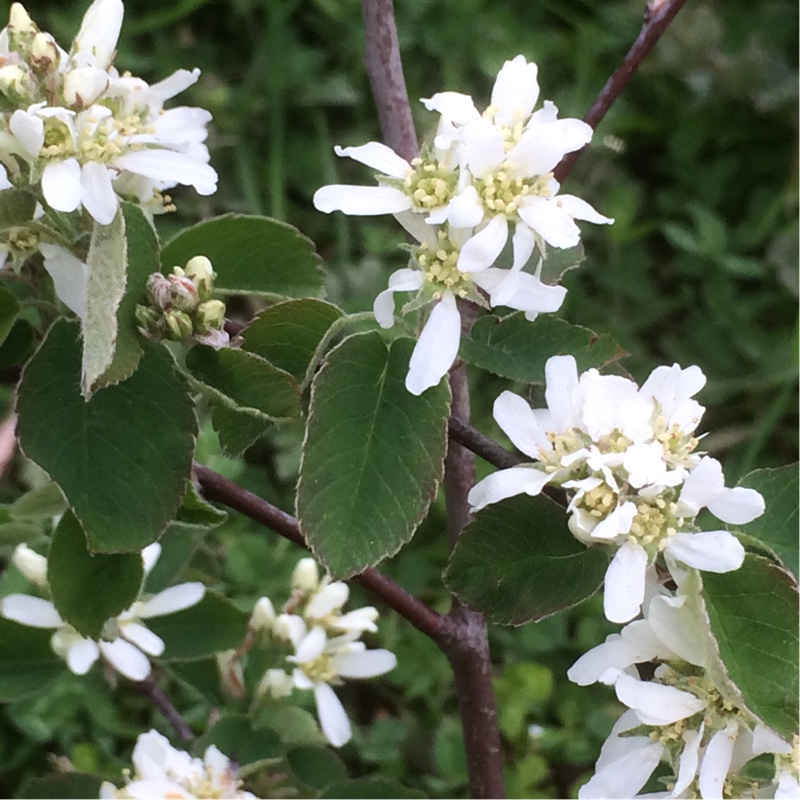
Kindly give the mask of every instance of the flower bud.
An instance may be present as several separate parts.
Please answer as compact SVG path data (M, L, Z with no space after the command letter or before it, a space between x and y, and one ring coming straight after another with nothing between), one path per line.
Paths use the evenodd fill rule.
M319 582L318 568L314 558L303 558L297 564L293 572L291 582L292 588L307 592L313 592L318 588Z
M178 341L189 337L192 333L192 321L188 314L182 311L175 310L165 314L164 318L164 322L166 326L168 338Z
M222 328L224 324L226 309L225 304L219 300L209 300L200 304L197 308L195 314L195 332L202 335L208 333L212 330Z
M160 273L153 273L148 277L145 287L148 299L154 308L165 310L170 307L170 283L168 279Z
M145 335L151 337L158 337L161 332L161 326L162 316L160 312L148 306L141 305L137 305L135 309L135 317L140 331Z
M31 47L31 63L34 69L41 73L53 72L57 71L61 60L61 52L53 37L49 33L39 32L34 38Z
M224 691L231 696L242 700L246 695L243 670L239 655L235 649L226 651L218 652L215 656L220 673Z
M63 77L62 92L66 105L81 110L93 104L107 89L109 82L108 74L104 71L94 67L84 67L69 70Z
M198 295L201 300L209 300L212 294L215 275L211 262L206 256L196 256L188 261L184 269L185 275L191 279L197 287L198 291Z
M32 20L23 5L19 3L15 3L11 5L8 28L9 46L10 50L24 56L28 54L33 38L38 32L38 28Z
M189 278L175 275L168 276L169 286L169 307L180 311L191 312L195 310L198 306L198 301L197 288Z
M8 97L12 102L24 104L30 99L33 87L30 73L25 65L17 64L9 64L0 68L0 92Z
M25 544L20 544L14 551L12 558L13 564L33 583L41 587L45 587L48 585L47 578L47 559L43 556L37 553Z
M268 597L263 597L258 600L253 610L250 621L249 627L257 631L270 631L275 623L276 617L275 611L273 605Z
M289 696L292 692L294 688L294 682L291 675L279 669L268 669L265 673L256 690L257 694L261 696L268 694L273 698L277 699Z

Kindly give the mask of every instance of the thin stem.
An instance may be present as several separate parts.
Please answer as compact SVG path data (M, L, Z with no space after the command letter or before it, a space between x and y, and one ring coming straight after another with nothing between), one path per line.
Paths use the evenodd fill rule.
M204 466L195 463L194 473L205 497L235 510L266 526L304 549L308 549L296 519L280 509ZM396 583L373 568L369 568L352 579L387 604L419 630L437 641L448 635L452 628L449 618L431 609L424 603L411 595Z
M646 8L643 25L637 38L620 65L607 82L583 119L591 128L596 128L620 93L644 59L667 28L686 0L650 0ZM579 156L587 147L567 155L555 169L555 178L562 183L572 169Z
M399 47L392 0L362 0L362 13L365 25L366 45L364 61L379 116L384 142L406 160L411 161L418 153L418 144L407 94Z
M191 741L195 738L188 724L183 718L180 713L172 704L168 697L151 676L143 681L134 684L137 691L150 699L162 714L173 729L183 741Z
M471 426L468 422L452 415L448 422L448 430L450 438L496 467L503 469L511 468L525 462L525 458L504 448L492 439Z

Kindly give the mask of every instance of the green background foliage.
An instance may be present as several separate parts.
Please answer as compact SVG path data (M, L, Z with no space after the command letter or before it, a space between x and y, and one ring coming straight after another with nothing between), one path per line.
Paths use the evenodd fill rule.
M797 295L796 8L780 0L744 4L691 0L623 92L565 186L617 220L611 228L583 225L586 260L563 279L570 292L560 316L613 338L631 357L614 366L641 380L659 363L699 364L710 380L698 399L706 406L704 449L723 461L730 485L750 469L781 466L796 459ZM348 311L367 311L391 271L403 266L402 233L391 218L360 220L315 212L310 199L318 186L335 181L369 183L369 169L334 155L333 144L354 145L381 138L365 74L359 0L129 1L117 65L154 82L178 68L202 67L202 80L176 101L210 108L215 117L208 146L221 181L216 195L206 198L175 189L177 214L156 220L162 242L169 242L182 226L220 213L266 214L296 226L314 241L326 264L326 298ZM522 53L539 64L542 98L555 100L563 116L582 116L639 31L644 3L537 0L397 0L397 14L408 88L419 133L428 137L435 120L415 99L445 89L469 92L483 105L502 61ZM596 597L538 623L490 630L510 795L527 797L574 796L620 709L610 688L572 686L564 675L572 661L611 632ZM449 668L433 644L388 612L373 643L396 651L399 666L381 681L347 686L341 695L355 717L355 739L339 752L351 778L391 778L433 796L467 796L466 771ZM33 658L49 686L0 709L0 794L12 796L52 769L51 754L67 757L77 770L118 779L138 733L152 726L169 732L157 711L124 680L112 687L97 670L82 679L57 669L43 635ZM174 580L200 580L227 593L234 606L247 611L261 594L283 599L298 550L236 515L210 535L173 524L161 540ZM303 425L299 422L264 423L238 419L223 405L229 451L253 442L241 463L224 457L207 406L202 413L197 459L285 509L292 510ZM440 611L449 605L439 577L448 557L441 498L408 547L383 566L388 574ZM158 676L195 731L202 733L221 697L213 661L174 661ZM85 4L48 1L28 9L65 46L77 29ZM491 401L510 381L473 369L475 425L503 440L490 415ZM7 503L46 479L21 460L7 470L0 500ZM302 711L264 713L286 747L305 746ZM31 343L24 317L14 327L14 358L0 353L8 406L17 374L7 369ZM244 322L265 306L265 301L230 297L230 314ZM46 521L26 522L26 539L44 553ZM0 594L31 589L10 569L0 579ZM3 559L21 538L0 540ZM6 512L0 528L23 524ZM372 602L354 586L354 605Z

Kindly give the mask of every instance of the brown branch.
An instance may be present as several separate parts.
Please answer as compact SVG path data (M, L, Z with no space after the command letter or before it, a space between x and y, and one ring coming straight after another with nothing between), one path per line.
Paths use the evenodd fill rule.
M392 0L362 0L362 12L365 26L366 44L364 61L379 116L384 142L406 160L411 161L418 153L418 145L407 93L400 54Z
M180 713L172 704L168 697L151 676L144 680L134 684L137 691L151 700L174 730L183 741L190 741L195 738L189 726Z
M448 422L448 428L449 436L466 448L500 469L505 469L513 467L525 462L525 458L505 448L461 419L451 416Z
M195 463L194 473L205 497L235 510L266 526L304 549L308 549L296 519L280 509L204 466ZM352 579L387 604L419 630L438 642L450 633L453 626L448 617L433 610L424 603L411 595L396 583L373 568L369 568Z
M591 128L596 128L620 93L686 1L687 0L650 0L646 8L643 25L637 38L620 65L607 82L583 119ZM572 169L580 154L587 149L588 145L580 150L567 155L555 169L555 177L559 182L563 182Z

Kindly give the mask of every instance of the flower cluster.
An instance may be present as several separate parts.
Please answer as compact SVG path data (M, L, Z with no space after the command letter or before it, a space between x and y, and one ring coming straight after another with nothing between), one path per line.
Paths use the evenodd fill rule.
M219 347L226 345L230 337L222 330L225 317L225 303L212 297L215 274L209 258L197 256L188 261L183 268L175 266L168 276L158 273L150 274L146 286L148 305L136 305L136 317L142 334L152 339L166 338L177 341L192 337L203 343Z
M285 658L293 667L291 673L279 668L268 669L259 684L258 693L276 698L288 696L294 689L313 690L321 728L332 745L340 747L352 737L348 716L332 687L341 684L343 678L368 678L384 674L394 668L396 661L394 654L384 649L368 650L360 639L364 632L377 632L378 611L372 607L364 607L342 614L342 609L349 596L349 589L344 582L333 582L326 576L320 580L316 563L310 558L301 560L294 571L292 581L293 593L281 614L276 616L271 601L266 596L259 600L253 612L251 628L268 634L276 641L291 645L293 653Z
M164 641L145 626L143 620L173 613L195 605L204 597L205 589L201 583L194 582L172 586L152 596L141 596L129 609L104 623L101 639L95 640L83 636L71 625L64 621L51 601L39 597L22 594L11 594L0 600L0 615L9 620L33 627L53 630L51 645L54 651L65 660L69 669L77 675L85 675L101 655L119 673L134 681L141 681L149 676L151 669L149 656L161 656L165 647ZM18 545L12 558L15 566L35 584L47 591L47 559L24 545ZM156 543L145 548L142 552L145 575L149 574L159 557L162 546Z
M678 591L673 594L651 580L643 619L634 621L582 656L568 671L568 677L579 686L599 682L614 686L618 698L628 709L617 721L597 760L595 775L580 789L579 798L633 797L645 784L661 760L670 763L676 777L667 781L667 793L654 796L711 798L757 796L759 786L737 774L748 761L767 752L775 755L774 798L794 798L798 796L798 742L792 746L751 716L736 693L714 678L714 647L699 593L696 573L678 573ZM642 681L634 664L653 661L656 665L652 680Z
M593 368L579 376L573 356L552 357L546 364L546 409L532 410L524 399L506 390L494 403L494 418L513 443L535 462L495 472L474 486L468 497L474 510L517 494L538 495L547 484L561 486L571 494L569 526L574 535L586 543L611 545L617 550L606 574L604 602L606 616L613 622L626 622L638 615L645 593L645 568L662 553L671 572L676 563L711 572L728 572L741 566L745 551L735 536L725 531L699 531L692 522L703 507L730 524L745 524L764 512L764 499L753 489L725 487L720 462L696 452L699 440L694 434L704 410L693 398L706 382L700 368L658 367L641 387L621 376L601 375Z
M521 55L503 65L495 81L490 105L481 115L468 95L446 91L422 102L441 116L433 144L409 163L382 144L372 142L359 147L336 148L337 154L355 159L378 171L379 187L336 185L321 187L314 196L315 207L327 213L336 210L357 215L392 213L420 244L412 250L410 265L390 275L389 288L375 299L375 318L383 328L394 325L394 292L417 292L404 313L434 304L415 348L405 386L415 395L438 383L456 359L462 324L455 300L462 297L487 307L504 306L523 311L528 319L559 309L567 292L563 287L546 285L539 277L546 246L569 249L580 242L576 219L608 224L612 222L576 196L558 194L560 186L553 176L553 170L565 155L589 143L593 130L578 119L557 119L557 109L549 100L534 112L538 98L537 67ZM506 244L513 227L511 268L494 267ZM540 256L534 273L523 271L537 249Z
M256 798L252 793L241 790L235 765L213 745L206 749L203 760L191 757L189 753L172 747L164 736L153 730L138 736L132 757L135 773L121 789L109 782L103 782L99 797L108 800L115 798L133 798L137 800L146 800L150 798L170 798L176 800L188 800L192 798L212 798L237 799Z

